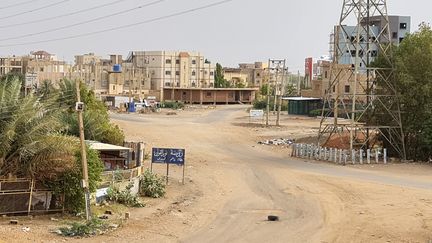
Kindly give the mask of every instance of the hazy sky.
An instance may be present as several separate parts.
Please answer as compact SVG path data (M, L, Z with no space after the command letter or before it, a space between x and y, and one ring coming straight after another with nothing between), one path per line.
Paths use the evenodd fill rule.
M30 0L1 0L0 11L0 55L22 55L34 50L45 50L56 55L61 59L72 61L74 55L92 52L105 57L111 53L126 55L132 50L193 50L202 52L210 61L222 63L223 66L235 66L242 62L265 61L269 58L286 58L291 70L304 69L304 58L308 56L316 57L328 54L329 44L329 33L338 21L343 0L268 0L264 1L252 0L236 0L204 10L123 29L79 38L19 46L4 46L11 44L24 43L51 39L92 32L153 19L210 4L221 0L123 0L116 4L75 15L37 23L27 23L90 8L115 1L116 0L34 0L26 4ZM390 15L412 15L412 29L416 29L420 22L432 22L430 12L432 2L428 0L387 0ZM86 21L136 7L149 3L154 4L134 11L102 19L83 25L75 26L53 32L19 38L14 38ZM20 23L26 23L20 26L6 27ZM7 7L18 3L24 3L19 6Z

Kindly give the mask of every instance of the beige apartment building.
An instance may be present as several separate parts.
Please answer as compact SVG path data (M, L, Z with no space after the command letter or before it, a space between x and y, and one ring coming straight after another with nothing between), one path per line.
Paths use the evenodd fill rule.
M165 87L196 88L209 88L214 87L214 79L215 65L207 61L201 53L197 52L160 51L135 51L130 53L128 60L128 62L132 62L138 69L144 67L149 70L151 78L151 90L161 90Z
M163 99L163 87L202 88L214 87L214 66L210 63L198 52L194 52L138 51L134 51L129 54L128 58L124 60L121 55L110 55L110 59L104 59L91 53L77 56L75 58L75 64L71 76L80 78L99 95L131 95L141 99L150 96L154 96L158 99Z
M66 77L69 72L72 66L63 61L58 60L56 56L45 51L36 51L24 56L0 57L0 75L4 75L12 72L19 73L24 75L26 80L26 88L31 89L36 88L45 80L50 80L54 84L56 84Z
M256 62L251 64L245 63L241 63L238 68L223 68L224 78L230 82L233 87L238 86L235 84L241 84L245 87L258 88L262 86L266 82L265 75L266 75L265 70L266 67L263 62Z

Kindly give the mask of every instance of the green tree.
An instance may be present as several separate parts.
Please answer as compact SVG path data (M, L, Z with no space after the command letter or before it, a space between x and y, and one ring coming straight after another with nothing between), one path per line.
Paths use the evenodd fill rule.
M18 78L0 82L0 175L4 175L11 174L20 177L29 177L33 178L41 175L48 176L60 166L61 168L65 160L70 160L73 156L73 146L77 140L75 138L62 136L58 133L62 125L58 118L59 114L58 108L55 104L47 102L41 102L40 98L36 96L30 95L23 97L21 93L21 81Z
M81 85L80 90L81 100L85 103L85 108L83 116L85 133L85 139L92 140L119 145L123 144L125 138L122 130L118 126L113 124L110 122L107 109L103 102L97 99L92 91L88 89L85 85ZM75 112L76 90L75 82L70 80L64 80L60 85L60 91L59 102L66 111L62 113L61 120L65 126L64 132L69 135L75 136L79 137L79 131L78 120Z
M407 158L417 160L429 160L432 156L432 31L430 25L422 24L417 32L407 35L403 42L397 48L395 47L390 59L394 63L395 71L395 86L400 96L399 101L401 105L401 114L403 129L404 129ZM376 67L391 67L388 61L384 57L379 57L372 65ZM378 119L382 122L391 120L373 113L372 123L374 119Z
M223 74L223 70L222 66L218 63L216 65L216 69L214 77L215 81L215 88L228 88L230 87L230 83L226 80L225 79Z

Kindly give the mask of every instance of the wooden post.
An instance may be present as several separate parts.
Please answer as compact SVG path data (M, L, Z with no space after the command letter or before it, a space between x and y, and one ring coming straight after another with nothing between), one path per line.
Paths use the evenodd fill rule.
M83 110L77 109L78 114L79 128L80 135L81 151L81 155L83 174L83 182L82 182L85 196L86 216L86 220L90 220L91 216L90 207L90 195L88 185L88 171L87 164L86 149L84 131L83 114ZM76 79L76 90L77 102L79 103L81 102L80 91L80 80Z

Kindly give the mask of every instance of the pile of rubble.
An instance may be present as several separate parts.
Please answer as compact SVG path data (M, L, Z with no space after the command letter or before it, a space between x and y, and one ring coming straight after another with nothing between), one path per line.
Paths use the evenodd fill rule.
M278 139L267 140L263 142L259 142L257 143L263 145L267 145L284 146L288 146L293 144L295 140L289 139L280 138Z

